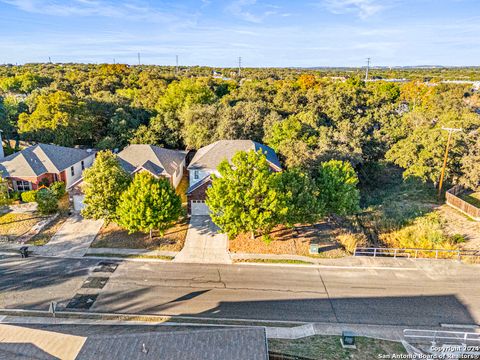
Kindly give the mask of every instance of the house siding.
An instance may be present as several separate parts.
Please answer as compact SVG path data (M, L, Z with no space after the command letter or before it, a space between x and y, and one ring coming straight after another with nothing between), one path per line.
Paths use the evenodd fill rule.
M172 179L172 184L175 189L177 188L183 176L184 171L185 167L185 158L181 163L179 167L175 173Z
M84 167L85 169L91 166L93 163L95 156L95 154L93 154L89 156L80 161L73 165L74 170L74 174L72 177L71 172L71 167L68 168L63 171L62 172L63 176L62 181L66 182L65 183L67 188L81 178L83 172L81 164L82 160L84 163Z

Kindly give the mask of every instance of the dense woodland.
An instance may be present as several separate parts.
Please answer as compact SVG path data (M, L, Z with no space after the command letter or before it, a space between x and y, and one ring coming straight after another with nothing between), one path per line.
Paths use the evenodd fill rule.
M68 146L78 145L103 149L121 148L130 143L147 143L172 148L196 149L218 139L250 139L270 145L278 152L287 168L297 168L312 174L321 162L332 159L349 160L358 173L363 184L374 183L378 167L388 163L404 169L404 178L415 178L435 185L438 181L448 135L441 127L463 128L462 132L454 133L446 179L451 183L460 181L473 188L480 185L480 93L469 84L445 84L440 80L480 80L480 68L426 69L373 69L370 73L373 79L405 78L411 81L399 83L382 81L363 82L361 69L243 69L239 77L236 69L216 69L201 67L130 66L119 64L88 65L84 64L33 64L21 66L0 66L0 124L4 138L10 145L20 141L53 143ZM7 146L6 152L15 151Z

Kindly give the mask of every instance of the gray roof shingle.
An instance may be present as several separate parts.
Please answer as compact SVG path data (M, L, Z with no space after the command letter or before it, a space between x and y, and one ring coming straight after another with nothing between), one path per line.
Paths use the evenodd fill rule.
M268 146L249 140L220 140L199 149L193 158L187 169L197 169L201 168L206 169L216 169L222 160L226 160L230 161L238 151L247 151L252 150L256 151L261 150L265 155L268 161L275 166L281 169L281 164L274 150Z
M137 168L143 168L157 176L164 174L171 176L173 176L176 171L186 157L186 151L166 149L151 145L139 144L132 144L123 149L117 156L123 168L130 173L134 172Z
M86 150L66 147L48 144L37 144L21 151L10 155L0 161L0 171L3 177L35 177L47 173L58 173L68 168L82 160L92 155L92 153Z
M86 326L62 324L49 325L29 324L31 325L14 326L3 330L10 331L13 327L16 334L7 336L16 341L3 341L0 336L0 359L40 359L73 358L77 360L151 360L155 359L170 360L195 360L199 359L212 360L268 360L268 349L266 339L265 329L260 327L251 328L221 327L161 326L141 326L133 325L127 326L119 325L111 326L107 324Z
M173 360L195 360L199 359L212 360L266 360L268 352L266 342L265 330L261 328L230 328L226 329L198 330L156 333L150 333L110 336L89 337L79 353L77 360L130 359L137 359L148 360L152 359Z

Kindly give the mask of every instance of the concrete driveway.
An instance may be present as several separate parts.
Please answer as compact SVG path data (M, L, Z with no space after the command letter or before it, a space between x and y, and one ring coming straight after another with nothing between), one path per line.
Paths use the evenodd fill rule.
M232 261L228 253L228 240L226 234L219 233L219 229L211 220L210 216L203 216L195 215L191 217L185 241L185 244L183 248L173 261L177 262L192 263L204 263L231 264Z
M46 256L69 257L83 257L103 224L103 220L93 220L85 219L79 214L74 214L68 218L58 231L46 245L37 248L35 252L36 254Z

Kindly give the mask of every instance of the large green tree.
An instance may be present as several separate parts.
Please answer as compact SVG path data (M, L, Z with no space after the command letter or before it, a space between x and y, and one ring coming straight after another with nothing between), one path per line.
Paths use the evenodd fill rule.
M240 151L232 159L231 164L227 161L223 161L218 168L220 176L212 175L212 185L207 191L207 198L206 202L210 209L213 222L231 237L243 232L250 232L253 238L257 235L265 235L284 218L288 210L285 203L283 194L278 190L276 177L281 174L272 172L264 154L260 152L250 151L246 152Z
M165 230L169 228L179 217L182 211L181 200L168 180L164 178L157 179L152 175L146 172L141 172L136 174L132 182L128 188L121 196L119 205L117 209L118 219L118 224L125 228L131 233L138 231L149 233L152 239L152 230L159 230L162 237Z
M114 154L109 151L100 151L97 155L92 167L85 170L83 174L84 184L84 195L85 193L84 203L85 207L82 211L82 215L87 218L99 219L103 219L108 222L117 220L117 207L121 195L127 188L131 180L130 175L121 167Z
M276 186L280 194L282 194L283 200L287 210L281 221L284 224L290 226L297 224L311 224L316 222L324 216L326 204L323 202L323 198L320 196L319 191L314 182L308 174L295 170L287 170L276 177L277 181Z
M319 197L324 205L326 214L347 215L353 213L359 209L359 202L360 196L357 187L358 181L358 177L354 169L350 163L346 161L330 160L331 161L321 163L317 171L316 178L316 182L319 193Z

